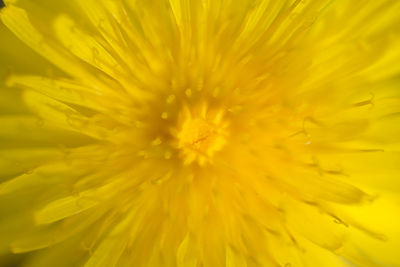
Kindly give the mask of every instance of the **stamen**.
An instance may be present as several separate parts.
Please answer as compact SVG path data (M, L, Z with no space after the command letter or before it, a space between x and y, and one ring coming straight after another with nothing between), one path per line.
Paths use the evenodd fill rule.
M177 132L174 134L177 140L177 148L181 151L181 155L185 160L185 162L190 163L196 161L203 165L207 160L210 157L216 152L220 150L224 145L226 141L225 136L225 125L220 123L221 122L214 117L210 118L206 116L207 113L204 107L199 110L197 114L191 114L190 112L183 117L181 122L179 123Z

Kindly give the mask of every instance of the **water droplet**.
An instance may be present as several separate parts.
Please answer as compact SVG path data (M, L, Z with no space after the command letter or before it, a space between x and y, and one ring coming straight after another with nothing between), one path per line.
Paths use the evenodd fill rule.
M89 122L88 120L78 116L77 114L67 114L66 117L67 117L66 120L69 125L74 128L77 129L81 130L87 127Z
M161 115L162 120L163 119L167 119L168 117L168 113L167 112L163 112Z
M212 93L212 95L215 99L215 97L218 97L219 93L220 95L221 89L220 87L216 87L216 89L215 87Z
M166 159L170 159L172 157L172 153L170 151L166 151L168 152L165 152L164 157Z
M204 85L204 80L203 79L199 79L197 82L197 83L196 87L197 91L201 91L203 89Z
M44 126L44 120L41 118L40 118L36 120L36 125L41 128Z
M144 158L142 159L147 159L148 157L148 153L145 151L139 151L138 154L138 156Z
M192 90L189 88L185 90L185 93L187 97L191 97L192 95Z
M162 142L161 138L157 137L159 138L157 138L152 141L152 145L155 146L160 145Z
M28 175L33 174L34 170L35 169L32 168L24 170L24 173Z
M166 102L167 100L168 105L169 104L173 103L176 97L174 97L176 96L172 94L168 96Z

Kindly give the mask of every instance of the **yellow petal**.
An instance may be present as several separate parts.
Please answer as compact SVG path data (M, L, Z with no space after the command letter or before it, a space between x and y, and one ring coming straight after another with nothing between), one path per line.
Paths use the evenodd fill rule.
M57 100L90 108L98 110L104 111L104 107L100 104L101 94L100 92L96 92L94 88L90 88L71 80L63 79L52 79L44 77L37 76L33 76L11 75L7 80L7 84L10 86L16 86L28 89L32 89L40 93Z
M104 215L105 209L99 209L93 211L83 212L83 213L67 219L57 224L47 225L38 227L27 233L22 237L12 242L11 248L14 253L23 253L44 248L53 246L72 237L78 233L83 230L89 230L93 223Z
M110 55L109 52L90 35L80 30L73 20L66 16L59 16L55 22L55 30L58 37L66 48L70 50L71 52L84 61L105 72L113 77L124 71L118 64L115 59L115 58Z
M31 149L4 149L0 150L0 180L1 181L3 177L7 177L20 175L22 173L27 173L33 171L37 167L41 165L49 162L56 161L62 159L64 155L60 149L48 148L37 149L36 147Z
M114 186L113 184L109 184L99 188L94 188L85 191L79 192L75 195L73 195L58 199L52 202L47 204L42 208L35 213L35 219L36 223L41 224L48 224L53 222L58 221L91 208L105 201L113 191Z
M98 125L93 124L89 118L80 113L75 109L63 103L41 94L33 91L24 91L24 98L28 106L36 112L40 116L46 121L50 122L53 126L57 126L64 129L74 131L78 133L84 133L91 137L97 138L101 139L106 138L109 133L107 129L102 127Z
M115 226L107 237L100 243L84 266L87 267L98 267L107 266L112 267L117 266L118 262L126 247L128 243L127 237L124 231L129 225L130 218L128 217L123 220L122 222Z
M42 119L31 115L8 115L6 116L0 116L0 135L2 141L0 145L1 149L9 149L22 148L58 146L62 143L64 147L81 145L92 142L90 138L85 137L81 134L77 134L73 132L58 129L54 126L47 123ZM25 134L29 131L29 135Z

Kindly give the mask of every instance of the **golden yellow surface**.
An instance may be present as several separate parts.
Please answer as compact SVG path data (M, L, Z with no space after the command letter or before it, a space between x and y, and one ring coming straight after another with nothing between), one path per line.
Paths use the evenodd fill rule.
M0 266L57 267L317 267L400 267L400 1L396 0L86 0L15 0L6 2L0 13L0 226Z

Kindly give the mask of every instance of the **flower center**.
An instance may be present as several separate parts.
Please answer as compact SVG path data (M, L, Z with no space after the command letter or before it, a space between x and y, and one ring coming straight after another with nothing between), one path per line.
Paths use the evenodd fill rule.
M176 134L176 145L180 152L185 164L189 164L193 162L197 162L201 165L203 165L207 162L211 161L211 157L225 145L226 141L226 124L221 123L221 118L208 114L198 115L194 115L186 111L178 123L178 126Z

